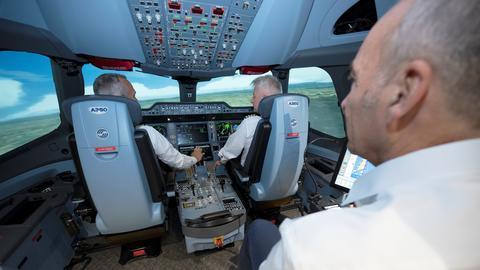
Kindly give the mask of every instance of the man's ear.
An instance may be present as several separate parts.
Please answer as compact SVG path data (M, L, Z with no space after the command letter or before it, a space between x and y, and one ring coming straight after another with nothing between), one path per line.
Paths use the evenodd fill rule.
M425 98L432 84L432 68L430 64L423 60L414 60L404 65L394 79L395 86L393 91L389 92L389 96L387 112L387 127L389 131L399 131L408 125L415 117L423 104Z

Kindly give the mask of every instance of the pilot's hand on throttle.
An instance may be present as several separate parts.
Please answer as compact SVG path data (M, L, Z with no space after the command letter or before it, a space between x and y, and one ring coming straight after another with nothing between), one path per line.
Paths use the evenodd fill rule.
M193 157L197 159L197 162L201 161L203 157L204 153L203 154L202 148L201 148L197 146L198 147L195 147L191 155Z
M217 160L215 163L216 167L223 165L222 164L220 160Z

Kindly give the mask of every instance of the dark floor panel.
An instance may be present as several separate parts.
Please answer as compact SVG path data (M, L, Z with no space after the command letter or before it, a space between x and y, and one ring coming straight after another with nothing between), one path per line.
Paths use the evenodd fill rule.
M186 269L235 269L236 265L234 257L238 254L241 246L241 241L235 243L235 246L225 248L222 250L207 251L191 254L186 253L185 245L183 241L176 242L162 245L162 254L155 258L144 258L132 261L123 266L118 263L120 252L120 247L116 247L98 252L91 253L88 255L92 260L85 270L122 269L167 269L172 270L177 269L181 270ZM82 269L82 264L74 266L73 270L78 270Z
M198 270L236 269L236 257L239 253L241 247L242 241L237 241L234 246L227 247L221 250L202 251L194 254L187 254L184 239L181 230L181 226L175 211L169 211L175 214L169 218L174 222L169 223L169 233L162 238L162 252L158 257L152 258L143 258L130 262L123 266L118 263L120 255L120 247L115 247L100 251L89 253L88 255L92 260L85 269L88 270L133 269L131 270L140 269ZM302 215L297 209L289 209L291 210L282 211L282 215L287 218L296 218ZM82 269L83 264L81 262L72 269L77 270Z

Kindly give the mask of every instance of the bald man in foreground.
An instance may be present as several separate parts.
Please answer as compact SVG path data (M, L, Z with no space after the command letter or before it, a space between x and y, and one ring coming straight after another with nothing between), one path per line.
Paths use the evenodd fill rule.
M265 252L255 250L270 240L262 233L276 230L275 226L263 221L252 223L241 251L241 268L280 269L480 269L480 219L478 212L480 199L480 0L406 0L401 1L381 19L369 33L352 64L352 86L349 94L342 103L349 140L348 146L351 151L368 159L377 167L355 183L343 204L344 208L324 211L292 220L284 221L279 230L279 239L272 241L273 248ZM258 258L257 254L265 254L265 258Z

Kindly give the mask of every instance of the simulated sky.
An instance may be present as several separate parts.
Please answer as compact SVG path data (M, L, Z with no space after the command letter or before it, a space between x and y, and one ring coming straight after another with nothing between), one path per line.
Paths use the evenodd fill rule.
M50 61L47 57L30 53L16 52L0 52L0 121L51 114L59 111L57 98L52 77ZM174 97L179 97L177 82L169 78L143 73L138 71L128 72L101 70L89 64L84 66L82 71L84 76L86 94L93 94L92 84L96 77L101 74L110 72L121 73L129 79L136 90L136 95L139 100L143 100ZM206 82L200 82L197 87L197 95L242 90L251 90L250 81L261 75L241 75L237 74L233 76L216 78ZM318 68L303 68L290 70L290 84L295 84L309 82L331 82L330 76L324 71Z

